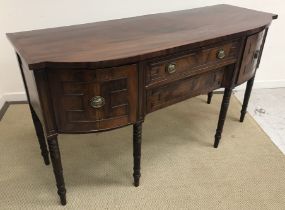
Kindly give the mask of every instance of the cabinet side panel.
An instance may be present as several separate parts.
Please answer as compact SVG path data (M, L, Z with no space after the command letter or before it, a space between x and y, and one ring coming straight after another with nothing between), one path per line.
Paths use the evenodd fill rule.
M57 127L54 118L54 113L51 104L51 98L49 93L49 89L47 79L46 72L43 68L36 71L30 70L28 66L24 60L17 54L18 61L22 76L27 96L29 103L31 107L35 112L40 120L44 129L46 136L52 135L57 133Z
M49 136L57 134L57 125L55 119L55 115L52 103L53 100L50 93L50 89L48 81L47 73L46 69L40 69L36 71L35 70L34 75L38 92L38 94L43 115L44 124L46 131L47 136Z
M28 101L30 105L33 109L37 115L43 125L44 125L44 121L41 107L38 93L34 75L34 72L30 70L24 60L17 54L17 57L20 69L22 76L23 81L25 88L26 93Z

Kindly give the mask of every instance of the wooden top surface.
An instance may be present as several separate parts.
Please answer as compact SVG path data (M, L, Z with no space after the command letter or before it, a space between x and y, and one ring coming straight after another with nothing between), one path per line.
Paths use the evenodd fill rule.
M276 19L278 15L227 5L212 6L180 11L141 16L137 17L92 23L70 26L14 33L8 33L7 36L17 51L24 59L28 66L32 69L40 68L51 63L91 63L111 61L137 61L152 53L190 44L247 31L271 24L272 19Z

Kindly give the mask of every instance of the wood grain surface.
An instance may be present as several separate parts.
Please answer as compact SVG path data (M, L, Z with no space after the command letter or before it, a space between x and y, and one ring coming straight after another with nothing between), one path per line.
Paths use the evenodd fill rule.
M277 15L247 9L228 5L216 5L201 8L172 12L141 16L132 18L127 18L115 20L62 27L7 34L7 36L12 43L16 50L27 63L30 69L35 69L50 66L54 63L60 63L63 65L68 63L75 67L76 65L83 66L107 62L112 65L134 62L147 58L166 54L165 50L201 42L234 34L248 31L271 24L272 19L277 18Z

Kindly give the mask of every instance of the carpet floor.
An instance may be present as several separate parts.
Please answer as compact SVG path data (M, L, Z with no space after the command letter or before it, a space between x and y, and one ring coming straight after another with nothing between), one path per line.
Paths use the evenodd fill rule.
M233 96L219 149L212 148L221 100L221 95L215 95L211 105L205 104L206 96L194 98L148 115L143 123L142 158L142 174L140 187L136 188L132 185L132 126L107 132L95 134L73 135L60 135L59 140L67 192L67 205L62 207L57 196L55 182L51 165L45 166L41 157L39 147L27 105L11 105L0 123L0 209L130 209L260 209L285 209L285 157L276 147L251 117L247 115L244 123L238 122L241 105Z

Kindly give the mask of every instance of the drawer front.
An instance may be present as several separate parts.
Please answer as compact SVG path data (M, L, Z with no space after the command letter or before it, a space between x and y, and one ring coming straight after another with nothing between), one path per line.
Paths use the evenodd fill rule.
M50 70L49 77L50 87L52 91L54 107L59 131L61 132L74 133L110 129L129 124L136 121L137 111L137 70L136 65L130 65L121 67L91 70Z
M255 73L256 67L258 61L262 43L265 31L263 31L259 33L248 37L246 43L241 66L238 77L237 82L238 85L243 83L243 82L247 81L253 77Z
M194 77L187 78L177 81L161 86L147 90L147 109L147 113L151 112L170 105L184 100L188 98L202 94L207 93L215 89L222 87L223 79L225 70L222 68L206 73L194 76Z
M159 83L166 80L181 78L186 76L193 75L205 72L211 69L219 68L219 67L231 64L235 62L237 58L240 45L240 41L233 41L233 42L217 45L217 46L202 48L199 50L188 53L183 55L177 56L170 58L165 58L161 60L157 61L151 62L147 65L146 76L146 82L147 86L151 86L153 84Z

